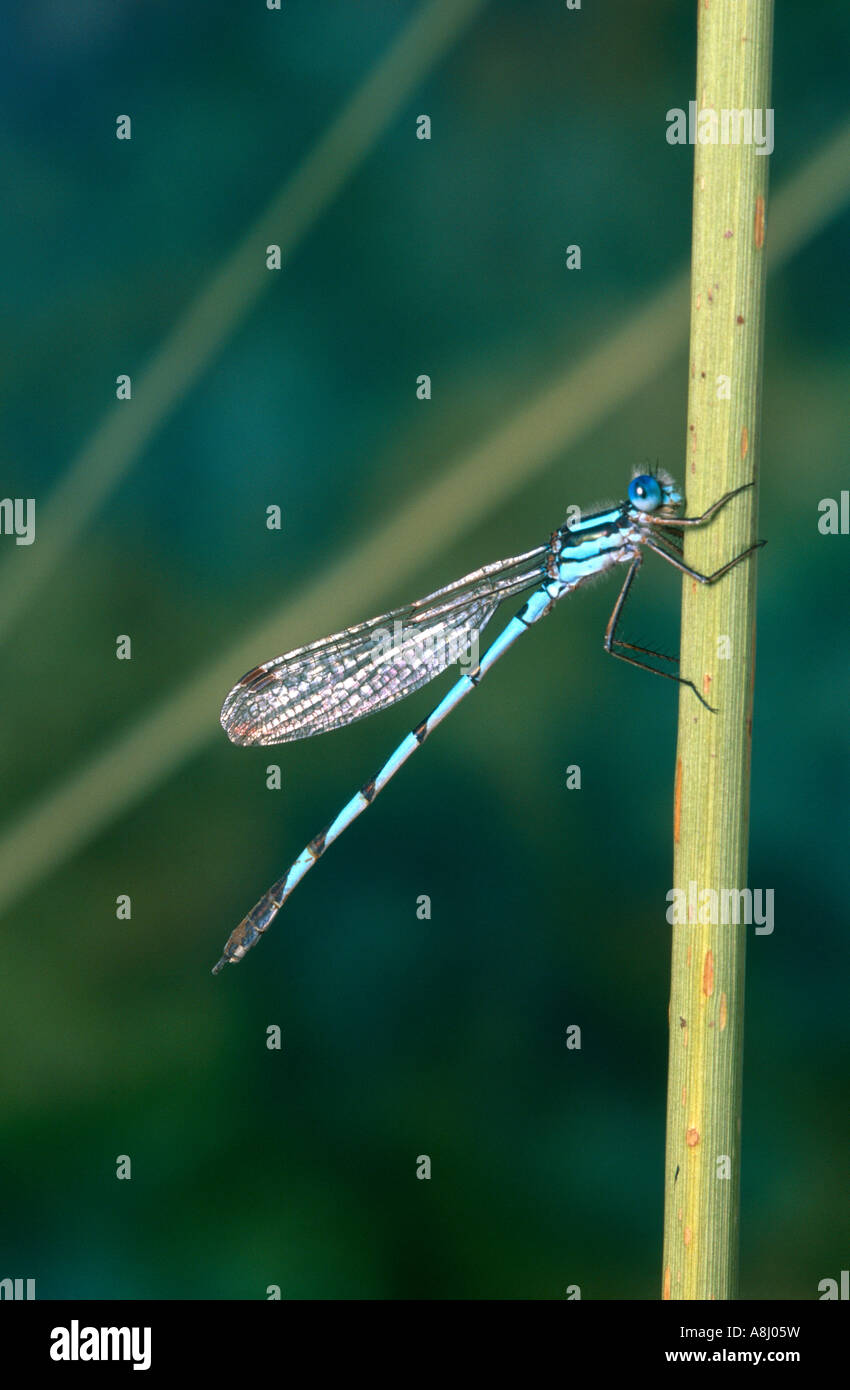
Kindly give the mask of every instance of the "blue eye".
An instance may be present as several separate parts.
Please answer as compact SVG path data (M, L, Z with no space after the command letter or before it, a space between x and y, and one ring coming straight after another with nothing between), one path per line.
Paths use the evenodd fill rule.
M663 499L662 489L657 479L648 475L640 475L633 478L628 487L628 497L633 506L643 512L651 512L658 508Z

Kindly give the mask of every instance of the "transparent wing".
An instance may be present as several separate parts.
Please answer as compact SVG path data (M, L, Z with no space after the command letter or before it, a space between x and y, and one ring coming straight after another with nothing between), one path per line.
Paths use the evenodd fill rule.
M544 546L478 570L420 600L276 658L247 672L225 699L220 721L231 742L241 745L269 745L291 741L338 728L392 704L416 690L466 654L503 599L540 583L543 567L539 560L549 548Z

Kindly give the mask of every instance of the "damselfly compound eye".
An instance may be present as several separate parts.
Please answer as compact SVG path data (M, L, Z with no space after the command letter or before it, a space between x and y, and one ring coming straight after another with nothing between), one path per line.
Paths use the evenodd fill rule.
M662 489L657 479L648 475L640 475L633 478L628 488L628 498L632 505L642 512L651 512L657 509L662 501Z

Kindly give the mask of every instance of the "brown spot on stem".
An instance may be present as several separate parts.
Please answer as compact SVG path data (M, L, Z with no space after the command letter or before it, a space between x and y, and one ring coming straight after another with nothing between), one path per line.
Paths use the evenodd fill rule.
M681 1103L684 1109L686 1104L687 1096L687 1088L683 1085L681 1095Z
M742 427L740 439L740 456L742 461L746 458L748 451L748 430L746 425Z
M756 200L755 216L754 223L754 239L756 249L761 250L764 243L765 221L765 204L763 195L759 195Z
M670 1268L668 1265L664 1271L662 1297L663 1300L667 1301L671 1301L671 1273Z
M676 770L674 792L673 826L674 844L678 844L680 836L681 800L682 778L682 761L680 757L677 761Z
M686 1133L686 1143L689 1148L694 1148L699 1145L700 1139L699 1131L694 1127L690 1127Z
M739 325L743 325L745 321L744 317L742 315L738 315L735 322Z
M719 1006L719 1029L721 1032L726 1029L728 1018L728 1013L727 996L725 992L721 992Z
M695 307L698 311L701 307L701 292L698 292L696 296L695 303Z
M691 1244L692 1238L692 1231L689 1226L685 1226L683 1232L683 1241L686 1248Z
M703 691L704 695L707 695L713 678L709 673L705 673L703 677Z
M714 985L714 971L713 952L708 950L705 957L703 966L702 989L703 994L707 997L712 996Z

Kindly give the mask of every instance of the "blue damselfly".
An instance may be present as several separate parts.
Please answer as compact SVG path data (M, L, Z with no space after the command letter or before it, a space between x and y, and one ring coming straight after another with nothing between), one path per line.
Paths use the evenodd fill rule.
M449 664L477 647L477 637L505 598L533 589L522 608L469 671L460 677L432 712L399 745L374 777L365 783L329 826L308 844L285 875L272 886L232 933L212 973L240 960L266 930L291 892L334 840L362 813L430 734L525 631L551 611L555 603L593 577L620 563L629 566L603 638L606 653L691 688L703 705L712 709L690 680L641 660L641 656L677 663L661 653L618 639L616 633L632 583L647 549L702 584L713 584L764 542L755 543L710 575L701 574L684 563L680 544L671 531L704 524L751 482L725 494L699 517L678 516L683 500L670 477L661 472L633 476L624 502L561 525L542 546L475 571L416 602L276 658L247 673L228 695L221 710L221 723L231 741L242 746L279 744L336 729L397 702L439 675Z

